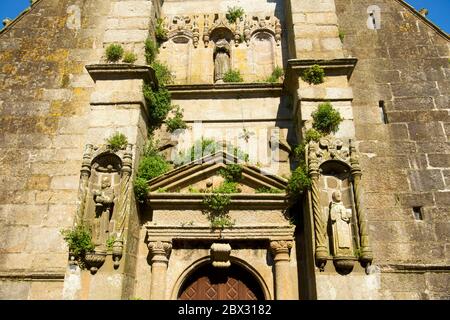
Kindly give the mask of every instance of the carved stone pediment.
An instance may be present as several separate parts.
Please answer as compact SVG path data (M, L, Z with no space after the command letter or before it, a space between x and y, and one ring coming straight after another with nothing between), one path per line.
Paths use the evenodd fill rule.
M227 164L231 164L238 163L242 166L242 180L237 184L243 195L247 195L256 194L256 189L267 188L276 188L284 191L287 185L287 181L280 177L264 173L257 167L244 163L239 163L238 159L222 150L213 154L184 165L150 181L149 186L151 192L161 193L161 190L168 193L188 194L197 193L207 193L220 184L225 180L220 173L222 169L226 168ZM284 196L284 192L279 194Z

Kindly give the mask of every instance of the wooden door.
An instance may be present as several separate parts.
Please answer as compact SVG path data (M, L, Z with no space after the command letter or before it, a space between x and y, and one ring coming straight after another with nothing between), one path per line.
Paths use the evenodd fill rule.
M239 267L234 266L224 269L215 268L209 265L198 270L187 280L180 291L179 299L182 300L263 300L264 298L260 287L251 274Z

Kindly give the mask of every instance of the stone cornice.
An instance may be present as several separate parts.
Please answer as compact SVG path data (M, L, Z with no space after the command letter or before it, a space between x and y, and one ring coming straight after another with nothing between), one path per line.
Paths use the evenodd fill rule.
M249 209L282 210L288 208L290 205L289 199L285 193L279 194L228 194L231 198L230 209ZM184 210L192 209L199 209L203 208L203 200L205 196L212 195L207 193L194 193L190 194L174 193L150 193L146 202L154 209L166 209L175 208L179 210L181 206Z
M64 281L65 274L65 270L55 271L38 271L32 272L26 271L22 271L16 270L18 271L0 272L0 280L10 280L33 281L43 281L41 280L50 281Z
M313 66L314 65L318 65L322 67L327 75L346 75L349 79L356 65L358 60L355 58L342 58L340 59L323 60L305 59L292 59L288 60L287 73L286 71L287 77L292 75L294 72L299 77L303 72L303 71Z
M140 79L147 83L151 83L155 87L159 86L156 78L155 71L149 66L142 65L122 64L94 64L92 65L86 65L85 67L94 81L103 80L138 80Z
M446 273L450 272L450 265L420 264L380 264L377 265L382 273L415 273L438 272L442 272Z
M295 226L286 226L272 225L266 226L236 226L232 228L218 229L212 229L208 226L198 227L186 227L166 225L154 225L150 223L144 225L147 231L147 241L162 241L185 240L214 240L218 239L225 240L258 240L277 241L279 240L292 241L294 236Z
M223 84L199 84L177 85L169 85L165 87L171 92L173 98L182 99L184 98L189 99L193 97L202 98L217 97L218 94L234 98L247 98L256 96L259 97L281 97L283 90L283 83L225 83Z

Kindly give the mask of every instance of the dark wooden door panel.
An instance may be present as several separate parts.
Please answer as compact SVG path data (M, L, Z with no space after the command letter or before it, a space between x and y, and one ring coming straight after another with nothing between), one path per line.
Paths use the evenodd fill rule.
M179 297L180 300L263 300L263 295L261 289L251 274L239 267L235 266L225 269L214 268L210 265L198 269L182 287Z

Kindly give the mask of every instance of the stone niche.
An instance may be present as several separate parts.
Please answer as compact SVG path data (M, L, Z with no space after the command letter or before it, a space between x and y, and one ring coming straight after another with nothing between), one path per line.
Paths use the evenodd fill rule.
M366 218L361 196L362 192L360 181L361 177L361 171L359 163L359 156L355 146L351 140L348 144L329 135L318 142L310 142L308 146L308 162L309 172L312 179L311 194L311 209L314 221L315 241L315 257L317 266L322 272L328 260L332 259L337 272L341 274L349 274L353 269L355 263L358 259L363 267L369 266L373 258L369 243Z

